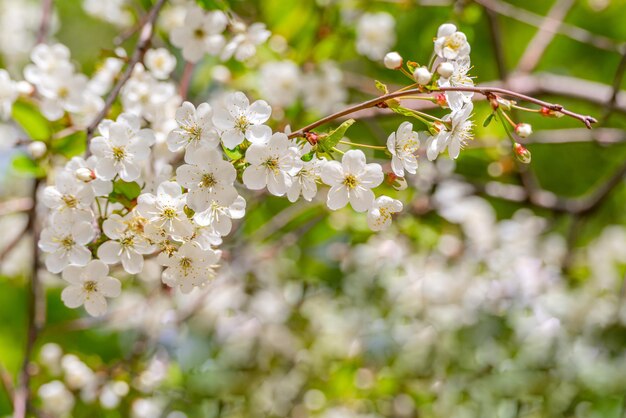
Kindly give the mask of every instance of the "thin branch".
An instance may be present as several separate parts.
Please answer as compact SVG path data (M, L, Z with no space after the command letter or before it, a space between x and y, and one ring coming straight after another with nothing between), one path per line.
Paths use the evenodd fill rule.
M107 97L104 107L94 119L87 129L87 139L88 145L101 121L105 118L120 92L123 87L130 78L136 65L143 60L144 55L149 47L154 31L154 27L159 13L166 0L158 0L149 13L141 30L141 33L133 54L124 72L115 85ZM87 154L89 154L89 146L87 146Z
M500 80L506 80L508 73L502 46L502 34L497 14L492 10L488 8L485 8L487 20L489 27L490 36L491 40L499 76Z
M52 17L53 7L53 0L42 0L42 16L40 21L40 25L38 31L36 41L37 44L43 43L47 37L50 29L50 22Z
M581 121L591 130L591 124L597 122L595 118L587 115L583 115L567 110L562 106L537 99L533 97L502 88L485 86L478 86L474 87L442 87L431 90L439 92L454 91L479 93L486 97L497 95L501 95L511 97L541 106ZM419 95L427 92L420 89L408 89L410 90L398 91L363 102L347 108L343 110L327 116L293 132L288 136L291 138L302 137L305 133L334 120L361 110L378 106L389 100L404 96Z
M8 244L5 245L0 251L0 265L4 261L5 257L9 255L21 241L22 239L28 231L29 225L27 223L22 230L13 237L11 239Z
M613 39L600 35L595 34L585 29L569 24L560 21L558 26L554 28L554 32L568 37L579 42L591 45L599 49L622 53L626 47L626 43L617 41ZM544 23L545 17L541 15L499 0L473 0L473 1L498 13L499 14L532 26L539 27Z
M620 87L626 71L626 50L622 55L619 63L615 73L612 85L612 91L611 96L609 100L606 105L605 111L603 115L601 124L604 125L607 123L611 115L615 109L619 92L620 94Z
M574 0L557 0L547 14L540 26L538 31L528 44L523 54L518 63L517 70L523 72L531 72L538 64L545 51L555 36L559 27L563 24L563 20L574 5Z
M189 87L193 74L194 67L194 63L186 62L184 68L182 76L180 82L179 95L183 101L187 99Z
M8 215L9 214L27 211L32 207L32 200L28 197L24 197L22 198L18 198L11 200L0 202L0 216Z
M40 255L38 246L39 234L39 226L37 220L36 205L37 193L41 180L36 178L33 186L32 197L33 205L29 213L28 229L32 237L32 268L30 284L28 292L29 299L28 312L28 320L27 337L23 362L18 377L13 399L14 413L14 418L25 418L30 407L30 399L31 395L30 386L30 375L29 368L35 344L45 322L45 297L42 285L38 274L39 266L39 257Z

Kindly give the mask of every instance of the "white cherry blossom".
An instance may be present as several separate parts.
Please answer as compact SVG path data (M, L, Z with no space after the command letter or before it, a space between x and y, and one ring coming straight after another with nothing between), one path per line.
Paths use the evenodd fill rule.
M177 236L187 236L193 232L193 226L184 211L186 203L186 196L182 192L181 186L175 182L163 182L158 186L156 195L148 193L141 194L138 198L137 212L157 227Z
M356 46L359 53L366 56L370 59L376 61L381 60L394 44L396 40L395 31L395 20L390 14L383 12L377 13L366 13L362 15L357 24L357 37Z
M111 239L100 245L97 253L99 258L104 262L108 264L115 264L121 261L124 270L130 274L137 274L141 272L143 268L143 255L151 253L154 249L136 228L132 227L135 221L134 216L130 215L123 218L119 215L113 214L103 222L103 233Z
M221 205L215 201L212 202L208 209L202 212L196 212L194 216L194 221L201 226L209 226L215 230L220 236L225 236L229 234L232 228L232 219L240 219L244 217L246 208L246 201L242 196L238 196L233 203L228 206Z
M437 81L440 87L473 87L474 85L473 79L467 74L471 68L470 59L466 58L451 62L445 64L451 64L453 67L453 72L449 78L441 78ZM471 102L474 92L447 91L445 93L447 103L449 108L454 111L460 110L465 104Z
M66 268L63 272L62 278L70 284L62 292L61 297L66 306L70 308L75 308L84 305L86 311L92 316L101 316L107 312L107 303L106 298L113 298L119 296L121 292L121 285L120 281L112 277L108 276L109 270L108 266L100 260L93 260L83 267L73 265Z
M86 160L81 157L75 156L65 166L66 171L73 174L76 178L78 180L89 185L95 196L106 196L110 194L113 188L113 183L109 180L105 180L97 175L95 170L97 162L97 157L91 156Z
M251 104L245 94L241 92L236 92L227 96L224 100L221 106L217 107L213 116L213 122L217 129L221 130L221 139L224 145L230 149L234 148L246 139L253 143L262 143L268 141L272 133L271 129L264 124L269 118L271 114L271 107L263 100L258 100Z
M187 10L183 26L178 27L172 30L170 37L172 44L182 49L182 53L185 60L193 63L197 62L207 53L214 55L218 54L224 46L225 40L222 34L229 20L224 13L220 11L214 11L207 13L199 7L195 6L191 6Z
M90 147L91 152L97 157L96 172L98 176L105 180L111 180L118 174L122 180L129 182L136 180L141 174L141 164L149 157L150 147L155 141L154 132L150 129L140 129L140 121L136 116L128 114L121 114L116 121L106 121L98 128L102 136L93 138Z
M409 122L403 122L398 128L396 132L392 132L389 136L387 142L387 149L392 155L391 167L395 175L403 177L405 170L411 174L415 174L418 166L416 154L420 144L420 136L425 134L413 132L413 125Z
M211 119L212 115L212 107L207 103L203 103L199 105L197 109L192 103L186 101L182 103L181 107L176 110L176 120L178 127L170 132L167 138L168 149L173 152L183 149L189 149L191 153L201 146L216 147L219 143L219 137L214 127Z
M166 48L159 48L157 49L150 49L145 53L144 62L146 67L156 79L164 80L168 78L176 66L176 59Z
M437 37L434 42L434 46L435 52L440 58L444 58L450 60L454 60L466 58L469 54L471 50L470 46L464 33L458 31L456 26L448 23L440 26L438 30Z
M474 125L471 118L473 109L473 103L469 102L462 108L447 115L442 120L450 125L449 129L442 125L438 134L429 138L427 145L427 158L432 161L447 148L451 158L456 159L460 153L460 149L470 140L473 138L472 130Z
M380 185L385 177L379 164L373 163L367 164L365 154L359 150L350 150L345 153L340 164L338 161L328 161L321 169L321 180L332 188L328 192L327 205L331 210L335 210L345 207L349 201L353 209L358 212L364 212L373 206L375 196L371 189Z
M161 259L163 264L166 268L163 274L163 282L171 287L178 287L184 293L189 293L196 287L202 286L214 277L214 266L220 258L220 252L209 249L203 249L199 245L192 241L188 241L180 246L178 250L169 257Z
M317 193L317 183L320 178L320 173L323 165L327 161L319 159L314 156L310 161L302 163L302 167L292 177L292 181L287 192L287 196L290 202L296 202L300 195L307 201L311 201Z
M233 165L223 159L222 154L214 149L204 147L197 149L194 153L188 152L185 156L185 164L180 166L176 172L176 179L179 184L188 189L187 204L195 211L205 211L214 201L223 206L231 205L238 195L233 185L237 177L237 173Z
M301 84L302 78L300 68L292 61L287 60L283 61L269 62L263 65L260 70L259 85L259 90L262 96L273 106L287 107L291 105L296 101L301 90Z
M38 245L42 251L48 253L45 262L47 269L53 273L58 273L65 269L69 264L73 264L83 266L87 264L91 258L91 251L85 246L92 241L95 235L94 229L91 223L68 212L57 212L52 215L50 225L42 230L40 239Z
M0 69L0 120L7 120L11 115L12 108L13 104L17 98L18 94L17 83L11 80L8 72L4 69Z
M262 144L254 143L246 150L246 161L251 164L245 170L242 177L243 182L250 190L259 190L266 187L270 193L279 196L284 195L291 185L292 181L291 177L297 173L302 166L302 161L298 157L298 153L293 144L288 138L286 134L280 133L274 133L267 144Z
M54 186L47 186L44 190L42 201L47 207L57 211L67 211L72 212L81 211L85 211L89 212L93 202L94 194L93 189L84 183L78 180L71 172L65 171L60 171L57 176Z
M271 32L266 29L266 25L263 23L255 23L246 28L246 26L241 22L237 22L234 26L236 33L234 37L227 43L222 52L221 57L222 60L227 60L234 56L237 61L245 61L256 55L256 47L266 41L271 36Z
M403 207L402 202L387 196L380 196L375 201L373 205L369 210L367 216L367 222L369 227L374 231L380 231L388 228L391 224L392 218L392 214L402 211Z

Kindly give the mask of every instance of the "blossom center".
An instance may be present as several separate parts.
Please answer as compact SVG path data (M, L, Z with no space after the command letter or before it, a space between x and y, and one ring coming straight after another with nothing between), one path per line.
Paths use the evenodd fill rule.
M75 196L71 195L63 195L61 199L63 199L62 200L68 208L74 208L77 206L78 202L78 201Z
M193 33L195 38L198 39L203 39L205 36L205 31L201 28L196 28Z
M461 48L461 47L464 43L464 39L463 38L460 34L456 33L447 37L444 43L444 46L449 48L455 51Z
M126 153L124 147L119 146L121 147L112 147L112 151L113 157L116 161L120 161L124 159L126 155Z
M162 212L162 216L167 219L172 219L176 218L176 215L177 213L175 209L170 207L166 207L168 208L164 208Z
M202 179L200 185L201 187L208 188L214 187L217 183L217 181L214 176L213 173L205 173L202 177Z
M192 125L183 126L183 130L185 130L189 136L190 137L190 141L193 140L199 140L201 136L202 130L202 128L196 124L192 124Z
M346 175L343 181L343 184L349 189L353 189L357 187L359 183L358 179L352 174L347 174L349 175Z
M120 245L124 248L132 247L134 244L134 239L133 237L129 235L130 236L126 236L121 240L120 241Z
M187 274L187 272L192 266L192 261L190 258L186 257L181 257L179 263L179 265L185 274Z
M96 292L98 287L97 284L97 282L92 280L87 280L89 281L85 281L83 285L84 290L89 293Z
M242 132L246 131L250 124L245 115L241 115L236 118L235 123L235 127Z
M73 236L67 236L62 239L61 238L60 244L67 250L69 250L74 246L75 242L72 237Z
M279 171L279 163L278 158L274 157L269 157L263 164L263 166L267 168L267 169L276 173Z

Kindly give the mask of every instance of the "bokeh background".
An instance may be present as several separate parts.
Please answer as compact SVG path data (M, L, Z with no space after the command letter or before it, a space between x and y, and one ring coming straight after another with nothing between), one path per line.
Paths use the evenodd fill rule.
M337 86L345 93L345 103L355 103L377 95L373 80L400 87L403 77L355 51L355 24L364 12L388 12L396 20L395 48L407 59L426 62L439 24L452 21L469 36L475 82L496 84L596 116L600 123L590 132L575 120L542 118L535 114L516 114L517 119L532 124L535 134L525 140L533 161L523 166L513 158L508 140L498 124L482 126L491 108L476 97L476 138L455 162L441 157L435 164L421 158L417 176L406 179L411 187L394 195L406 204L391 230L376 235L367 228L365 216L346 210L330 213L322 200L289 204L286 199L247 193L248 212L223 245L225 261L214 283L186 297L160 285L158 265L149 263L144 274L124 279L124 291L103 320L90 319L80 310L70 310L60 301L61 279L44 272L46 319L29 368L36 411L40 416L107 417L481 417L626 417L626 190L623 179L626 172L626 80L626 0L340 1L228 0L229 7L245 20L265 22L275 36L248 65L208 58L195 67L189 98L198 103L226 88L243 90L260 99L264 81L258 68L268 61L288 58L303 68L330 64L341 70ZM24 166L24 147L14 144L23 134L11 123L0 126L0 362L4 385L8 391L22 365L27 328L31 238L23 233L33 172ZM67 45L80 69L90 75L114 46L113 40L150 7L150 0L118 1L130 20L108 22L87 13L87 1L55 0L52 38ZM41 6L36 0L0 0L0 49L2 65L19 80L39 25ZM403 119L382 110L360 113L348 136L364 143L382 144ZM323 115L301 101L274 114L274 128L299 127ZM0 416L12 413L7 391L0 390ZM184 66L178 50L171 48L180 58L174 78L179 78ZM224 2L207 0L203 6L220 9ZM155 45L170 47L166 39L157 37ZM135 36L122 45L131 51Z

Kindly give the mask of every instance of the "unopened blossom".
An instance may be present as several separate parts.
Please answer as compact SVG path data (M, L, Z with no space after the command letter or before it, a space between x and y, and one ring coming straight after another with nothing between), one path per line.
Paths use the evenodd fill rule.
M241 92L236 92L227 96L219 107L216 107L212 120L216 128L221 131L221 139L224 145L230 149L234 148L246 139L253 143L263 143L268 141L272 133L271 128L264 124L269 118L271 114L271 107L263 100L258 100L250 104L248 98Z
M522 138L526 138L532 134L532 127L530 124L526 123L520 123L515 126L515 132Z
M55 416L67 416L73 409L75 402L74 396L60 380L54 380L43 384L38 389L37 394L41 400L42 406L42 410Z
M109 180L105 180L97 175L96 171L97 157L91 156L86 160L81 157L75 156L65 165L65 171L66 171L74 175L77 180L87 184L92 189L95 196L106 196L110 194L113 188L113 183Z
M473 109L473 103L469 102L462 108L447 115L443 119L444 123L450 124L450 129L442 126L439 133L429 139L427 146L427 156L429 160L433 160L447 148L451 158L456 159L460 153L460 149L469 141L473 138L472 130L474 125L471 117Z
M57 211L67 211L71 212L80 211L85 211L89 212L94 198L94 194L93 189L83 182L79 181L71 172L65 171L60 171L56 177L54 186L48 186L44 189L43 198L43 202L47 207Z
M103 222L103 232L111 240L103 242L98 249L98 257L107 264L115 264L120 262L127 273L132 274L138 274L143 270L144 255L153 252L154 248L150 244L142 235L142 230L137 231L137 228L133 228L137 221L132 215L128 215L124 218L117 214L113 214Z
M146 67L156 79L164 80L168 78L176 66L176 59L166 48L159 48L157 49L150 49L145 53L144 62Z
M401 55L397 52L393 51L395 52L389 52L385 55L384 59L384 63L385 67L389 69L396 70L401 68L403 64L403 59Z
M28 144L27 149L27 150L29 154L33 159L37 159L41 158L46 154L47 150L47 145L42 141L33 141Z
M0 120L7 120L11 115L12 107L14 103L18 96L17 82L12 81L7 71L3 69L0 69Z
M202 286L214 277L214 268L220 257L220 252L209 249L204 249L192 241L188 241L181 245L179 249L169 257L161 259L166 268L163 274L162 281L170 287L178 287L184 293L189 293L196 287Z
M210 204L209 208L202 212L196 212L194 215L194 221L201 226L209 226L215 230L221 237L229 234L232 228L232 219L241 219L245 215L246 205L245 199L241 196L237 196L233 203L227 206L220 205L218 202L214 201Z
M234 56L235 59L239 61L245 61L256 55L256 47L266 41L271 36L271 32L266 29L266 25L263 23L255 23L247 27L241 22L237 22L234 26L235 34L231 40L227 43L222 52L220 58L223 60L227 60Z
M411 174L415 174L418 166L416 154L420 144L420 134L413 131L413 124L405 121L398 127L397 131L390 134L387 141L387 148L392 155L391 167L395 175L403 177L405 170Z
M219 137L212 123L212 107L207 103L203 103L199 105L197 109L192 103L185 101L176 111L176 120L178 127L170 132L167 138L167 146L170 151L175 152L184 149L188 149L192 153L201 146L212 147L216 147L219 143Z
M272 106L287 107L291 105L296 101L301 89L301 73L299 67L292 61L287 60L283 61L271 62L266 63L261 67L259 80L260 82L259 90L261 94Z
M373 163L368 164L364 153L359 150L349 150L344 155L340 164L338 161L329 161L322 167L321 174L321 180L332 188L328 191L327 205L331 210L335 210L345 207L349 202L354 210L358 212L364 212L373 206L375 196L371 189L380 185L385 177L379 164Z
M432 75L428 69L429 68L423 67L417 67L414 72L413 76L417 84L421 85L425 85L429 84L432 78Z
M50 225L42 230L38 246L43 252L48 253L45 262L47 269L53 273L58 273L65 269L69 264L83 266L87 264L92 256L91 251L85 246L93 240L95 233L94 229L91 223L76 215L68 212L57 212L52 215Z
M158 186L156 195L149 193L141 194L138 198L137 212L155 226L175 235L182 236L187 236L193 231L193 227L184 211L186 203L186 195L183 195L181 187L177 182L163 182Z
M290 202L295 202L301 196L307 201L311 201L317 193L317 183L319 180L322 167L327 161L313 157L309 162L302 162L302 166L292 177L292 181L287 191L287 196Z
M250 190L259 190L266 187L270 193L279 196L284 195L292 184L292 176L298 172L302 166L302 162L298 156L297 150L292 146L294 145L288 138L286 134L278 132L274 134L266 144L253 143L246 151L246 161L250 164L245 170L242 177L243 182Z
M176 179L179 184L188 189L187 202L190 208L197 212L205 211L214 201L223 206L228 206L237 198L238 194L233 184L238 174L232 164L224 160L221 153L214 149L204 147L198 149L194 152L185 153L185 163L176 169Z
M375 201L373 205L369 210L367 216L367 222L369 227L374 231L380 231L387 228L391 225L392 218L392 214L402 211L403 206L401 201L385 196L380 196Z
M112 277L108 276L109 270L108 266L100 260L93 260L83 267L77 266L69 266L64 270L62 278L70 284L62 291L61 298L67 307L74 308L84 305L86 311L92 316L100 316L106 313L107 309L107 303L106 298L113 298L119 296L121 292L121 285L120 281Z
M390 14L383 12L377 13L366 13L362 15L357 24L357 37L356 46L359 53L366 56L372 60L378 61L384 57L394 44L396 40L395 31L395 20Z
M117 174L123 180L128 182L136 180L141 175L141 164L149 157L150 147L155 141L154 132L150 129L141 129L139 120L136 116L128 114L121 114L115 122L107 121L98 128L102 136L93 138L90 147L91 152L98 158L96 169L97 175L105 180L112 180Z
M173 29L170 35L171 42L177 47L182 49L182 53L185 60L193 63L197 62L206 54L217 55L222 49L226 40L222 34L228 22L227 16L221 11L213 11L208 13L199 7L195 6L190 6L187 10L183 26Z
M456 60L468 57L471 50L470 46L464 33L457 30L456 26L452 24L442 24L438 30L437 37L434 42L434 46L435 52L440 58L444 58L450 60Z
M473 87L474 85L473 79L468 75L471 65L469 57L457 61L441 63L441 65L447 64L452 66L453 70L451 74L448 78L443 77L438 80L439 87ZM460 110L465 104L470 102L474 94L473 92L457 91L446 91L445 94L447 106L453 111Z

